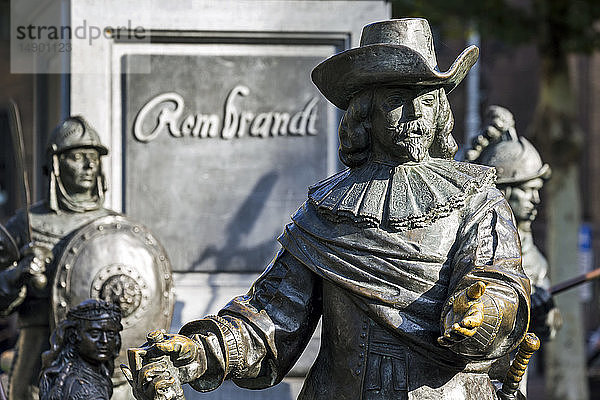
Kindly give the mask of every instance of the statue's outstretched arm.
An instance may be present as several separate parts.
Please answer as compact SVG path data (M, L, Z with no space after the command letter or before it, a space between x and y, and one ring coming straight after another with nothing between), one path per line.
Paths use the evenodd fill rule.
M205 392L216 389L225 379L231 379L239 386L255 389L266 388L279 383L296 362L311 338L321 315L322 299L320 279L283 249L254 284L246 295L235 298L218 313L186 324L177 335L170 335L152 346L153 360L159 360L161 355L167 355L178 372L178 379L168 379L170 366L164 361L142 362L143 366L137 371L132 371L133 386L137 386L138 398L149 399L153 392L162 391L176 392L168 388L169 384L188 383L196 390Z

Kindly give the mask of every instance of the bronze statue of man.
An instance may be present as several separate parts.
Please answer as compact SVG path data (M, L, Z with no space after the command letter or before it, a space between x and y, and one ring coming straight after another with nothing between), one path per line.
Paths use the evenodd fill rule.
M521 242L523 268L531 282L531 317L530 330L543 339L553 338L563 322L559 311L555 306L549 291L550 287L549 273L547 260L534 243L531 226L536 217L540 199L539 193L546 179L550 178L551 172L549 165L544 163L534 146L526 138L517 136L514 118L511 112L505 108L494 105L489 107L486 113L487 124L482 133L474 139L473 149L467 152L468 159L479 164L495 167L497 176L497 187L506 197L514 213Z
M90 299L83 302L69 311L66 319L59 324L51 336L51 349L43 353L43 368L40 378L40 400L110 400L113 391L111 378L114 366L114 360L119 352L121 344L120 332L123 328L121 324L121 313L118 306L101 300L94 300Z
M152 342L140 369L131 373L136 396L141 399L152 398L170 383L188 383L199 392L216 389L226 378L245 388L262 389L279 383L297 360L322 316L321 349L299 396L300 400L333 399L389 400L394 399L496 399L495 391L486 371L492 362L517 347L527 330L529 306L529 283L521 267L518 235L508 203L494 185L494 169L453 161L457 146L451 135L453 118L446 95L462 80L479 55L476 46L465 49L446 73L438 70L429 23L423 19L401 19L375 23L364 27L360 46L332 56L313 69L312 80L328 100L346 112L340 124L340 158L349 168L310 187L308 197L279 238L282 248L246 295L235 298L217 314L186 324L177 335L166 335ZM176 380L157 358L167 354L179 372Z
M37 399L36 395L40 369L40 355L49 347L52 283L44 283L46 274L51 277L56 267L55 263L70 235L79 228L100 217L115 213L103 207L106 185L100 158L109 152L100 141L99 134L81 117L66 118L52 133L48 141L46 169L49 176L49 189L47 199L33 205L29 211L32 237L28 238L28 225L25 211L21 210L7 222L6 229L17 247L21 250L18 262L0 266L5 268L0 274L0 308L5 315L17 311L20 331L15 358L10 375L9 398L16 400Z

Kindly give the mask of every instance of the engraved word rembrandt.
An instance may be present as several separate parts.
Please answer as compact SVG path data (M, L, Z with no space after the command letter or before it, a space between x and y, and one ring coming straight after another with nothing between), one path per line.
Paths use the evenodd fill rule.
M306 186L337 170L335 133L327 129L337 122L336 111L318 94L318 89L307 83L310 72L323 57L296 49L293 55L274 52L269 46L251 46L257 54L214 55L200 54L170 54L128 55L125 62L134 71L149 61L152 67L150 74L124 73L124 92L122 141L124 150L122 209L148 226L163 240L175 271L222 272L260 272L277 248L275 240L284 224L304 199Z
M185 101L182 96L174 92L160 94L148 101L139 112L135 119L133 130L134 137L141 142L148 142L154 140L161 132L166 131L173 137L189 136L203 138L214 138L219 136L223 139L239 138L246 135L265 138L269 137L290 135L295 136L316 135L317 131L315 126L317 115L317 107L318 99L313 96L303 109L294 113L284 112L266 112L258 113L239 109L236 99L250 95L250 88L239 84L229 92L225 104L225 112L222 122L217 114L205 114L197 113L184 116ZM151 130L145 130L144 127L150 118L151 113L157 115L156 122Z

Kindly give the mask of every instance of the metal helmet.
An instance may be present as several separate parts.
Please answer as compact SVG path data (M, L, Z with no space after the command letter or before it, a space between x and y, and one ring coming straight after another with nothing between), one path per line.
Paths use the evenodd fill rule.
M493 105L486 110L486 124L479 135L473 140L472 147L467 153L467 160L480 164L496 167L497 184L504 185L522 183L537 178L549 178L551 171L549 165L543 163L537 150L526 138L517 136L514 118L511 112L504 107Z
M93 148L102 156L108 154L108 149L101 142L98 133L88 123L82 116L73 116L66 119L58 125L50 135L47 146L47 162L45 171L50 177L48 198L50 209L57 211L62 207L72 211L81 212L97 209L103 205L104 199L104 195L107 189L107 186L101 162L95 192L95 201L83 203L73 200L63 185L60 177L59 154L70 149L83 148Z
M495 167L497 176L497 185L509 184L525 182L537 178L549 178L551 171L549 165L543 163L539 154L533 145L525 137L519 137L518 140L508 140L500 141L490 146L482 152L481 156L475 161L478 163Z
M104 155L108 154L108 150L101 142L98 134L95 129L91 127L87 121L82 116L73 116L66 119L58 125L50 135L47 146L47 153L50 159L54 155L70 149L86 147L96 149L100 155Z

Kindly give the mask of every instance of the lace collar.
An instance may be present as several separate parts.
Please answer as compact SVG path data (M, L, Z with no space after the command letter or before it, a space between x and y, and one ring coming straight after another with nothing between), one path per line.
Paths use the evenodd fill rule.
M390 231L400 231L426 226L438 219L463 206L466 198L470 195L494 183L495 173L493 168L473 164L441 159L431 159L418 163L410 163L394 166L371 161L360 167L345 170L324 180L309 188L309 200L324 217L335 222L351 222L367 227L378 227Z

